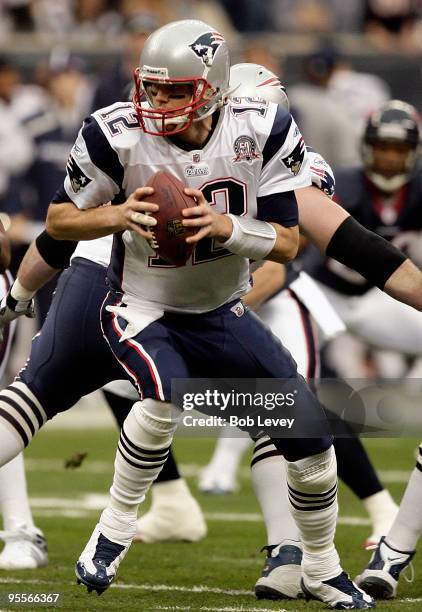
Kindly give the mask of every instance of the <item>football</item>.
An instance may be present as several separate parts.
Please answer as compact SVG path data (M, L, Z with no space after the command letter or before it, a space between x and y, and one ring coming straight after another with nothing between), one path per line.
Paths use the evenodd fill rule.
M185 194L183 190L186 186L176 176L164 171L159 171L150 178L146 185L154 188L154 193L150 196L145 197L144 201L158 203L159 211L153 215L157 220L157 225L152 228L158 246L156 250L158 255L168 263L177 266L183 266L192 254L195 245L187 244L185 239L198 231L185 228L182 224L182 210L197 205L195 199Z

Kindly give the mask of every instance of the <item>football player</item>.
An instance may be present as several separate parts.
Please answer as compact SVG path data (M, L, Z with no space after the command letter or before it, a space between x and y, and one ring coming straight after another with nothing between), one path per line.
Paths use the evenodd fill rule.
M115 242L108 277L111 290L102 310L102 327L116 358L116 366L123 369L138 388L140 398L125 421L121 434L110 501L75 568L79 579L91 590L103 591L111 584L136 532L137 507L164 464L180 413L170 402L171 378L188 378L200 362L199 374L219 376L230 369L233 375L285 378L296 388L301 417L321 425L314 438L274 439L288 461L287 474L293 497L291 509L300 528L304 551L304 583L308 593L334 606L343 601L356 608L368 608L374 604L342 571L333 542L337 509L335 456L331 436L326 434L323 409L299 375L291 358L273 339L269 332L238 303L249 283L249 259L269 258L285 263L296 255L298 238L296 197L293 190L310 185L309 165L302 137L290 115L275 105L262 104L258 107L228 102L229 58L225 39L205 23L190 20L168 24L150 36L143 50L134 104L117 104L96 112L83 127L73 149L64 186L49 209L46 227L53 237L64 240L89 240L115 232ZM185 210L184 226L199 230L186 241L202 246L194 251L195 262L179 268L166 267L150 245L154 234L141 226L153 226L156 205L141 201L154 190L142 186L160 167L168 168L191 187L185 191L196 198L198 206ZM38 403L30 427L17 413L1 422L3 461L15 455L48 417ZM213 210L208 203L223 189L227 196L226 203L218 198ZM184 174L192 164L201 164L201 172ZM150 105L139 104L141 90L145 92ZM117 206L97 207L110 200L124 202ZM215 239L225 251L216 250L211 239Z
M0 539L4 539L5 545L0 555L0 569L8 570L17 569L32 569L47 565L48 561L47 545L43 533L34 524L28 498L24 467L23 452L18 455L0 469L0 509L3 519L3 529L0 533ZM7 269L10 262L10 245L0 221L0 294L2 298L7 294L13 281L11 274ZM16 324L12 323L6 330L0 344L0 381L3 377L9 355Z
M15 395L19 398L19 407L23 413L34 415L31 421L34 431L38 429L39 425L45 420L52 417L60 408L64 409L71 406L74 399L73 389L75 385L71 385L69 397L64 397L62 393L62 389L52 389L51 380L55 380L51 376L47 379L43 378L45 373L49 368L51 372L57 363L60 351L69 350L69 345L73 344L75 340L75 336L74 332L66 334L66 329L63 329L64 336L58 350L57 343L53 341L55 329L55 320L63 320L64 310L73 311L73 308L60 308L60 292L62 296L66 289L72 288L74 295L80 294L84 309L89 301L93 307L95 306L94 294L99 285L100 275L98 272L98 282L88 277L93 271L89 272L89 266L84 265L79 268L79 273L74 270L69 269L68 274L65 272L63 280L62 289L59 288L58 293L53 301L52 309L47 320L47 324L49 317L51 323L50 328L45 328L40 336L34 340L32 355L27 369L21 373L21 380L11 385L10 388L12 392L21 391ZM301 208L301 215L305 229L322 250L326 250L328 244L329 252L343 260L347 259L352 265L356 265L357 269L367 272L362 267L361 253L357 254L356 253L346 254L341 249L342 236L344 232L358 234L363 239L365 249L370 249L372 257L379 265L380 261L385 261L386 251L391 257L387 269L383 268L381 272L376 273L373 269L369 271L370 276L377 284L406 301L420 308L420 294L418 290L418 285L421 281L421 276L419 272L405 257L401 255L395 250L390 248L381 240L374 240L374 236L370 235L370 239L365 241L368 235L358 224L353 223L348 214L337 206L333 204L327 207L326 202L326 198L323 197L324 223L321 223L321 208L315 216L315 211L318 206L318 198L313 194L305 194L306 189L302 189L298 191L298 196ZM74 367L81 376L72 377L73 384L77 379L80 391L80 383L88 387L92 384L91 380L85 382L87 370L91 376L97 380L92 381L100 387L105 380L98 385L99 379L104 379L108 371L109 379L122 377L122 370L118 368L116 373L116 361L111 367L109 359L107 364L100 356L96 356L89 350L86 354L82 353L83 358L73 363ZM118 215L121 213L120 223L123 217L128 224L133 213L137 213L134 217L135 220L145 225L153 221L147 217L142 217L142 210L148 210L148 205L137 203L132 201L124 205L113 207L120 209ZM84 169L88 170L84 162L84 155L82 154L82 158L78 158L78 162L84 166L77 171L73 165L69 168L69 173L72 177L73 183L77 188L80 183L84 184L84 175L88 186L94 177L85 175ZM29 441L33 434L30 427L22 426L22 419L17 420L15 412L12 422L12 425L21 438L23 443ZM100 589L112 579L116 566L121 560L121 553L125 552L126 546L123 546L116 558L111 560L106 571L107 577L103 574L104 578L101 586L93 585ZM141 414L141 421L145 418L149 419L150 430L149 435L153 435L154 431L150 431L160 426L160 421L156 418L149 405L148 413ZM34 249L44 253L48 253L51 246L51 240L46 234L41 240L37 241L37 245ZM30 269L32 264L36 268L29 274L28 279L35 279L39 273L38 263L34 257L29 257L27 263ZM122 127L126 125L126 130L133 134L135 129L133 116L131 119L132 127L128 127L128 118L122 119L121 116L118 122ZM99 210L79 211L85 218L88 221L93 219L92 213L98 214ZM16 453L15 444L10 443L10 436L6 436L9 441L9 446L4 454L9 453ZM7 322L7 317L11 318L17 314L9 308L7 315L3 318L3 322ZM54 344L54 349L58 351L57 358L49 360L51 353L51 348ZM91 236L92 228L87 228L83 222L79 228L82 232L84 228L90 230L84 233ZM174 120L178 117L170 116L166 126L177 124ZM130 419L129 428L129 435L132 435L132 429L136 428L132 418ZM329 599L333 602L333 592L330 585L324 590L330 592ZM75 212L79 217L78 210L70 209L73 220L76 221ZM82 151L78 145L74 153L78 157ZM93 372L91 367L92 363L96 363L100 366ZM124 448L132 448L127 446L127 442L123 442L126 446L122 445L123 458L125 452ZM145 475L145 470L139 467L139 473ZM120 475L123 477L125 470L129 469L126 465ZM80 328L81 313L78 313L78 322ZM392 257L392 253L396 254L396 259L393 264ZM201 32L206 34L211 31L207 28ZM70 176L65 187L69 190ZM83 363L81 371L78 370L79 362ZM108 215L107 209L104 208L100 211ZM161 422L162 426L167 428L168 423ZM55 403L49 400L54 395ZM122 460L118 458L117 463L121 465ZM124 105L124 108L130 109L130 105ZM102 274L102 286L104 286L103 273ZM340 584L345 585L343 577ZM313 225L317 228L314 232L312 229ZM58 205L60 210L64 210L62 206ZM139 408L136 414L140 417ZM140 464L148 462L144 459ZM115 541L115 533L111 542ZM159 456L163 456L166 453L162 452ZM154 124L148 123L154 129ZM34 376L35 371L37 371L38 376ZM113 155L109 159L116 159ZM155 463L162 463L161 459ZM104 542L104 538L100 538L101 542ZM164 145L169 147L169 142ZM28 284L26 280L23 284L24 285ZM148 473L145 477L152 476ZM146 235L142 229L142 235ZM100 163L99 157L96 162ZM116 552L117 547L112 549ZM204 28L203 23L200 28ZM199 159L196 154L195 159ZM198 50L201 51L202 45ZM110 166L109 171L113 170ZM90 554L88 549L87 556ZM84 563L89 561L82 560ZM138 130L138 139L140 135ZM116 213L114 210L112 216ZM87 300L87 294L90 298ZM37 396L42 397L39 400ZM31 363L33 367L31 371ZM306 517L310 517L309 513ZM336 597L339 596L337 592ZM82 338L81 334L78 335Z
M362 142L362 166L339 169L336 173L336 200L364 226L383 237L402 250L418 265L422 265L422 218L420 212L420 202L422 195L422 175L416 164L420 141L420 121L416 110L407 103L397 100L393 100L386 103L368 119ZM348 267L328 257L318 261L309 271L322 288L350 331L371 345L377 348L397 351L419 356L422 344L422 335L419 317L415 311L381 293L367 280Z
M315 332L316 324L326 340L345 330L344 325L322 292L305 272L299 272L289 265L285 271L280 263L266 262L254 275L252 290L245 296L244 301L265 322L291 353L297 363L299 372L313 384L318 377L318 343ZM257 441L252 461L252 481L266 522L268 543L267 548L268 558L263 573L255 587L258 597L280 598L284 596L295 597L300 593L300 546L297 530L288 517L286 495L280 487L280 471L284 469L281 454L265 436ZM391 525L397 512L397 507L388 491L383 488L360 441L350 429L347 437L336 438L334 442L337 457L338 473L364 503L373 524L373 531L365 546L375 546ZM288 108L289 103L285 91L276 75L264 67L253 64L239 64L231 68L230 84L234 96L268 99ZM203 478L202 483L214 486L230 482L245 447L245 440L238 431L223 432L207 470L208 484ZM310 148L312 184L331 197L335 194L335 181L332 171L323 158Z

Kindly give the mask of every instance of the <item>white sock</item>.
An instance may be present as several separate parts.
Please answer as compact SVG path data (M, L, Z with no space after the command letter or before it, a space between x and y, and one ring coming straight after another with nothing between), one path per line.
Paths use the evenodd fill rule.
M223 472L227 481L235 481L239 466L243 456L246 451L251 444L251 440L249 436L237 428L233 426L226 425L223 429L221 434L217 441L213 455L205 470L218 474Z
M132 512L144 499L147 491L160 472L167 458L172 439L180 417L181 411L168 403L147 399L135 404L123 424L115 460L115 470L113 484L110 490L111 500L110 505L114 508L123 512Z
M152 498L152 507L156 503L162 503L171 499L171 503L177 504L193 497L187 483L183 477L162 482L155 483L151 490Z
M422 444L419 448L419 456L417 466L412 473L400 505L398 514L386 538L387 543L396 550L403 551L412 551L416 549L417 542L422 532Z
M30 442L39 429L47 420L47 415L38 400L29 388L22 381L15 381L0 392L0 467L8 462L21 452Z
M303 560L303 570L307 576L319 580L326 580L334 577L340 573L339 559L333 543L334 539L338 508L337 501L337 483L335 448L331 446L328 450L316 455L294 462L287 462L287 477L290 508L300 532L304 555Z
M270 443L269 438L263 443L261 438L256 446L267 444L261 451L266 454L275 454L261 459L259 454L255 452L251 468L252 484L262 512L267 532L267 545L277 545L286 540L300 541L300 536L298 528L291 514L288 498L285 460L279 453L274 445Z
M397 512L398 508L389 492L385 489L362 500L362 502L368 514L373 528L378 533L380 529L384 533L380 534L385 536L390 527L392 518ZM384 525L387 525L387 531L383 529Z
M0 466L4 466L24 450L24 444L20 436L5 422L0 419L0 438L1 442L0 447ZM0 409L1 407L1 401L0 403Z
M9 531L16 530L19 526L34 527L33 521L28 499L24 466L23 453L19 453L15 458L0 468L0 508L2 513L3 519L4 530Z

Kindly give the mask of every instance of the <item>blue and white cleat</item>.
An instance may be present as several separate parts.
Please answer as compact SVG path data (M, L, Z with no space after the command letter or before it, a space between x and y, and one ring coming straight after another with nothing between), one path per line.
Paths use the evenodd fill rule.
M409 551L405 552L396 550L387 544L383 536L377 548L373 554L369 563L361 575L356 577L357 584L374 597L378 599L391 599L396 596L398 583L401 572L409 565L416 551Z
M306 600L315 599L328 604L331 608L339 610L360 609L369 609L375 607L375 602L372 597L356 586L347 573L343 571L337 576L331 579L322 581L313 581L306 578L302 578L301 587Z
M130 515L107 508L103 513L77 563L75 569L78 584L84 584L89 592L95 590L99 596L111 585L115 578L120 564L129 549L131 543L136 531L136 515ZM112 533L113 541L103 534L104 526L108 535ZM114 526L109 525L114 522Z
M283 543L277 546L266 546L261 550L267 550L267 558L261 576L257 581L255 585L255 594L258 599L267 599L271 600L288 599L295 599L303 596L301 588L301 573L302 551L296 541L283 540ZM287 545L286 542L292 542Z

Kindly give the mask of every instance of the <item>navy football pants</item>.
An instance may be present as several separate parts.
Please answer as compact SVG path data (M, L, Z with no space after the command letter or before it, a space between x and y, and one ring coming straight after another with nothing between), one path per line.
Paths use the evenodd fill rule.
M75 258L70 266L60 276L51 306L41 331L33 338L29 360L19 375L19 379L23 381L37 397L49 418L72 407L81 397L100 388L105 384L113 380L126 378L126 374L114 357L102 335L100 324L100 309L108 290L105 282L106 268L82 258Z
M291 461L326 450L332 441L323 408L302 377L297 372L296 365L290 354L254 314L235 307L235 303L225 305L209 313L193 315L189 314L168 313L148 326L132 338L120 341L128 322L119 315L107 311L106 306L120 304L120 296L110 292L103 306L101 318L104 332L114 353L138 389L140 396L166 401L172 401L171 379L205 378L210 379L246 379L263 378L282 379L280 390L284 393L291 391L295 394L295 430L300 437L280 437L282 431L275 426L267 428L244 427L252 435L263 433L268 434L287 460ZM254 423L260 417L282 418L287 415L281 406L269 412L263 408L253 409Z

